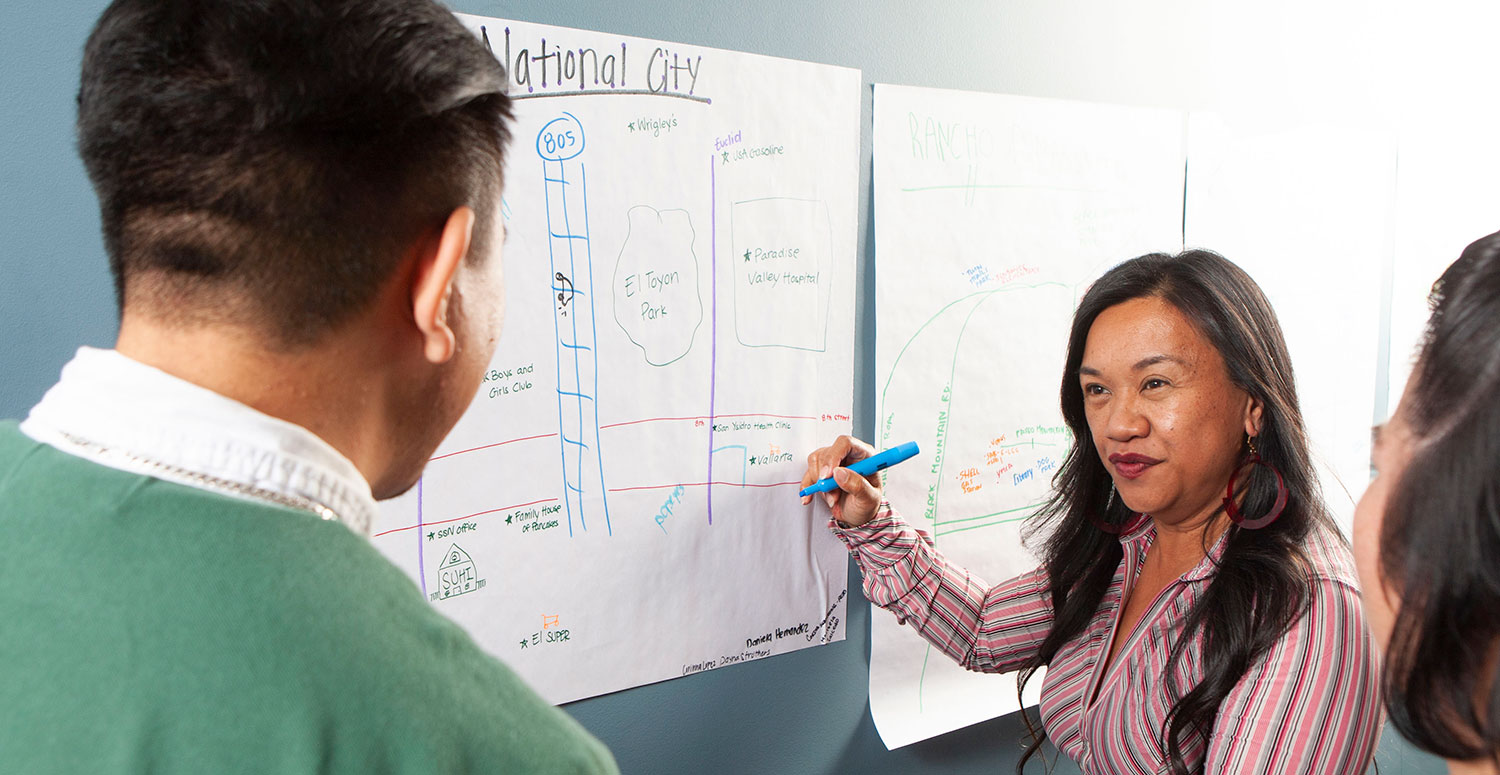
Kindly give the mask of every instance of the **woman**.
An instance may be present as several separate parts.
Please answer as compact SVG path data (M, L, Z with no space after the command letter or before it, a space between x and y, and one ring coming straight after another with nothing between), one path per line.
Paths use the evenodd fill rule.
M1379 707L1374 651L1363 622L1350 554L1319 497L1284 340L1268 301L1247 274L1215 253L1193 250L1177 256L1150 254L1116 266L1089 288L1073 319L1061 392L1062 413L1076 440L1031 528L1044 538L1042 567L991 588L946 561L925 535L907 525L881 498L879 477L862 478L841 467L870 454L871 448L846 437L810 455L805 483L833 474L841 489L828 495L836 531L862 570L867 598L912 624L927 639L970 670L1031 673L1045 664L1041 709L1046 734L1087 773L1361 773L1371 759L1379 732Z
M1374 456L1378 474L1362 498L1355 515L1355 548L1371 629L1385 651L1383 686L1391 720L1415 745L1448 759L1451 773L1500 773L1500 683L1496 682L1497 650L1500 646L1500 400L1500 233L1472 243L1434 286L1432 315L1415 369L1395 415L1378 433Z

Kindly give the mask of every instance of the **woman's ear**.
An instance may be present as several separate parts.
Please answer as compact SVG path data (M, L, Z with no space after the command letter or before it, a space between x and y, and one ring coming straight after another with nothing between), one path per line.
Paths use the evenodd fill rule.
M411 302L414 321L422 336L424 356L431 364L446 363L456 353L456 336L447 321L454 277L459 266L466 256L471 244L475 215L469 207L461 206L453 211L436 237L426 241L420 246L411 289Z
M1259 399L1247 394L1244 416L1245 433L1251 437L1259 436L1262 428L1263 413L1264 403Z

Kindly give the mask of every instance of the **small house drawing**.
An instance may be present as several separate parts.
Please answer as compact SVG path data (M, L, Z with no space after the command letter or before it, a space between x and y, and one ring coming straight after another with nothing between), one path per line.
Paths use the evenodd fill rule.
M478 578L474 563L466 551L455 544L451 545L438 569L439 583L434 599L445 599L471 592L483 586L483 581Z

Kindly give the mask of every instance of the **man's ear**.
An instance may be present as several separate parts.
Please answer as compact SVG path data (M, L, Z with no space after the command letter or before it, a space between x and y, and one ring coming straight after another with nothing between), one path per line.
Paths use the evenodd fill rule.
M448 322L448 314L453 282L457 269L468 253L476 214L468 206L460 206L450 214L436 239L421 244L413 279L411 301L415 324L423 336L424 356L431 364L446 363L456 353L456 337Z

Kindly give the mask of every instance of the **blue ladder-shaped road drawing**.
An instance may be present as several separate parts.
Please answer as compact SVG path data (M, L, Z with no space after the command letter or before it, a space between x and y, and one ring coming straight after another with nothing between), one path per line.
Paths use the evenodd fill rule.
M606 530L612 535L604 478L597 407L598 366L592 258L588 224L586 170L579 158L585 147L584 129L574 115L564 112L544 125L536 138L536 150L542 161L552 276L550 294L557 340L557 393L559 416L559 440L563 466L564 497L570 536L574 534L575 517L580 530L588 530L588 495L601 504Z

